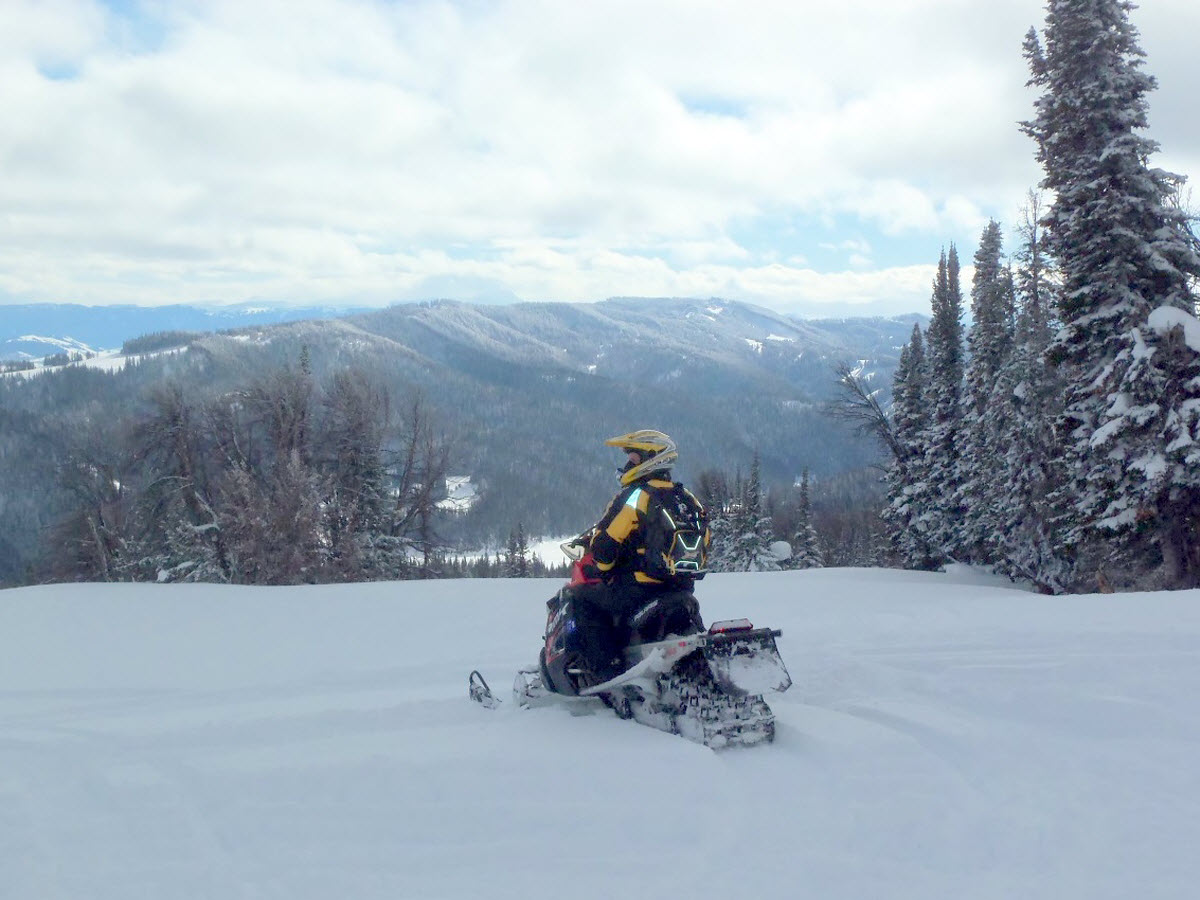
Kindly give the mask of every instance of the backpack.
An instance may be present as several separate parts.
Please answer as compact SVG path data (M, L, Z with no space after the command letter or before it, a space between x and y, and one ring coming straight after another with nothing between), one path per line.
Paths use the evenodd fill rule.
M671 489L645 486L649 499L642 526L644 530L644 572L651 577L667 583L690 585L691 581L704 576L707 565L707 516L702 506L681 484L675 483Z

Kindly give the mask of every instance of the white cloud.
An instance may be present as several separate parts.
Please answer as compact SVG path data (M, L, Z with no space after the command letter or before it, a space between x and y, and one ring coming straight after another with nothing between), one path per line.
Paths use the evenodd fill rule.
M1038 177L1031 146L1014 123L1031 112L1020 39L1044 14L1037 0L979 6L966 0L847 0L834 6L790 3L654 2L588 4L511 0L497 3L201 0L147 7L163 20L132 23L92 2L59 0L53 5L9 2L0 41L0 113L7 125L0 135L0 300L163 301L265 298L391 301L429 285L501 284L523 298L584 300L619 294L732 294L784 306L802 302L927 304L928 277L914 293L910 272L925 271L947 241L971 246L988 217L1009 215ZM1151 132L1195 137L1190 110L1176 100L1196 78L1178 16L1197 21L1190 0L1164 0L1135 14L1168 102ZM860 248L845 243L867 228L885 236L928 239L927 252L903 265L871 269L889 255L882 239ZM845 245L847 271L814 272L804 242ZM802 233L738 227L782 215L831 223L827 233ZM1187 172L1194 142L1163 157Z

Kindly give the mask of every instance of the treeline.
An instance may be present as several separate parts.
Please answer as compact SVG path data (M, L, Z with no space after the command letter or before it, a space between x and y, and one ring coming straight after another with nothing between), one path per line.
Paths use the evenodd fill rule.
M890 558L879 511L883 490L878 474L869 470L842 475L814 483L806 470L793 485L764 487L758 453L752 457L747 475L712 469L702 472L692 490L707 510L713 542L708 568L714 572L768 571L834 566L873 566L889 564Z
M121 351L122 355L135 355L151 353L163 350L181 348L204 336L203 332L173 330L151 333L123 341Z
M1054 202L1045 210L1033 195L1020 230L1020 246L1006 263L998 224L985 228L974 261L971 327L965 334L956 249L943 254L933 290L933 317L926 332L915 328L894 376L894 409L885 416L850 372L843 375L854 409L871 421L893 455L886 520L896 549L907 566L932 569L952 559L987 564L1049 592L1197 587L1200 581L1200 328L1195 316L1195 283L1200 274L1200 246L1179 200L1180 179L1146 164L1156 145L1134 132L1146 125L1146 93L1155 85L1141 70L1142 55L1124 3L1106 2L1077 7L1059 3L1048 21L1045 48L1032 30L1025 44L1034 84L1044 91L1024 129L1035 140Z
M445 561L435 535L436 499L443 486L450 452L419 395L395 404L383 387L353 368L333 373L318 385L303 354L298 365L286 365L244 387L202 400L193 399L178 381L155 387L146 413L97 433L96 440L81 439L60 467L60 477L75 499L74 509L56 528L51 539L55 551L41 576L56 580L139 580L279 584L431 577Z
M57 353L48 355L43 358L43 366L50 367L64 366L83 362L87 359L95 358L95 352L67 351Z
M63 351L44 356L42 360L42 366L50 368L55 367L61 367L84 362L97 356L96 352L70 351ZM38 368L38 364L31 360L14 360L0 361L0 373L6 373L32 371Z
M510 533L504 549L489 553L453 556L446 560L442 570L447 577L506 578L568 576L571 563L565 559L556 563L545 561L531 551L523 524L519 523Z

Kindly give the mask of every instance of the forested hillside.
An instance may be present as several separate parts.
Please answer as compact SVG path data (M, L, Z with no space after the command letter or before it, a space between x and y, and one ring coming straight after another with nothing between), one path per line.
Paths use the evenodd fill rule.
M1148 164L1158 145L1143 135L1153 78L1146 73L1128 3L1102 2L1093 4L1052 4L1043 36L1031 29L1024 46L1032 83L1042 92L1024 129L1035 142L1050 200L1031 194L1012 257L1004 257L1000 226L992 221L981 235L970 289L971 323L966 328L957 252L953 246L941 257L928 330L914 329L896 371L894 412L878 418L879 431L893 451L887 518L894 543L908 566L935 569L951 559L981 563L1036 584L1046 592L1196 587L1200 582L1200 325L1195 315L1200 247L1178 177Z
M747 474L757 452L765 488L792 484L807 469L816 481L868 469L880 459L875 444L830 421L824 408L836 390L835 365L848 365L885 387L915 318L801 322L746 305L713 301L615 300L593 305L540 304L488 307L446 302L406 305L368 314L202 335L136 341L129 348L155 351L107 371L76 365L0 378L0 538L7 582L25 578L34 564L66 576L112 562L99 548L165 531L182 509L191 528L202 527L209 506L241 476L240 500L262 506L271 481L298 477L323 510L358 487L338 482L354 466L332 453L337 441L352 438L359 454L374 459L370 505L395 507L403 491L414 491L432 508L424 519L404 509L405 528L429 528L425 541L447 548L499 547L518 524L530 535L571 533L594 522L614 488L615 457L601 445L604 436L647 425L669 431L682 449L679 475L692 480L708 469ZM471 502L454 513L441 507L447 474L471 479ZM123 556L142 578L162 561L141 544L144 562ZM293 451L307 475L285 466ZM382 531L399 538L394 522Z

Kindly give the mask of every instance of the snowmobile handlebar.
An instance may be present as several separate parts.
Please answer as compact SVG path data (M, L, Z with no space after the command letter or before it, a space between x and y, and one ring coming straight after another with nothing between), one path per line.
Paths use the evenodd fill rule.
M584 532L560 544L560 548L567 557L574 562L578 562L590 548L590 544L594 528L590 528Z

